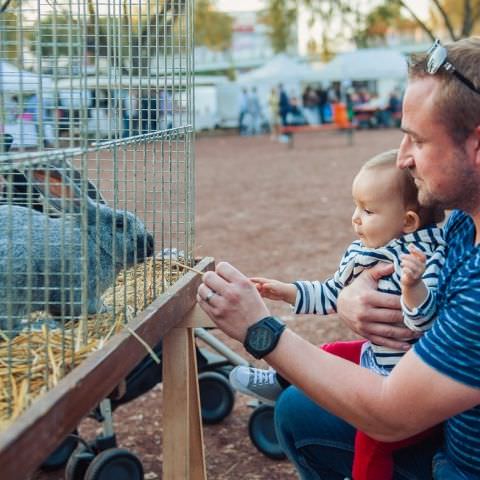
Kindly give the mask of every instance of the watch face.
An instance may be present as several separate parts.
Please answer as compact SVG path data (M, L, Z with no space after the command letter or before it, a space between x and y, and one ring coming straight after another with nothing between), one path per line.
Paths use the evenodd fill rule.
M263 326L259 326L252 331L248 340L251 347L260 352L264 351L270 347L274 335L271 329Z

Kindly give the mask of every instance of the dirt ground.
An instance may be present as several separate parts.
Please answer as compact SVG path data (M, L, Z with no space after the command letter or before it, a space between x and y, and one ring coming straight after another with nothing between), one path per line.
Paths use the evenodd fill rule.
M200 136L196 143L196 255L213 256L217 261L228 260L248 275L260 275L287 281L298 279L323 279L334 271L344 249L353 238L350 221L352 211L351 182L360 165L373 154L398 146L401 136L398 130L358 131L352 147L341 134L329 133L297 135L293 150L266 137L239 137L234 135ZM252 409L247 405L248 398L237 393L233 412L220 424L203 427L208 478L212 480L248 479L296 479L294 471L287 461L274 461L259 453L250 441L247 428ZM117 409L114 416L118 445L137 454L142 461L146 480L162 479L162 385L158 385L147 394ZM272 311L283 318L290 327L315 344L352 336L336 317L293 316L288 306L270 303ZM91 439L99 424L87 419L81 426L81 433ZM58 480L64 478L62 471L47 473L37 473L34 480ZM248 360L253 361L239 345L215 331L217 336Z

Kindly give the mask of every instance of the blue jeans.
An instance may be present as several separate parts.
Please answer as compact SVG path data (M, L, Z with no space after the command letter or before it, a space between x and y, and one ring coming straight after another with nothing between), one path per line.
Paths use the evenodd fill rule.
M355 429L343 420L331 414L315 403L299 390L292 386L285 390L276 402L275 411L275 424L278 441L303 480L342 480L346 477L351 477L354 447ZM434 454L440 447L442 439L426 440L426 441L398 451L394 453L395 465L394 480L432 480L432 459Z
M433 476L434 480L474 480L479 478L478 475L471 474L462 472L450 461L442 451L440 451L434 456L433 463Z

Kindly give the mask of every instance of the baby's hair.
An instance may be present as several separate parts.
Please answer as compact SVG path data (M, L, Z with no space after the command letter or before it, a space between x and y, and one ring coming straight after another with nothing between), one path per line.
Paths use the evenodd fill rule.
M398 150L393 149L381 153L371 158L362 166L361 170L382 169L393 168L398 173L397 177L398 181L399 192L403 197L404 205L407 209L412 210L418 214L420 218L421 226L425 226L429 224L443 222L445 214L443 209L435 205L431 206L420 206L418 199L418 191L413 177L407 169L399 169L396 165Z

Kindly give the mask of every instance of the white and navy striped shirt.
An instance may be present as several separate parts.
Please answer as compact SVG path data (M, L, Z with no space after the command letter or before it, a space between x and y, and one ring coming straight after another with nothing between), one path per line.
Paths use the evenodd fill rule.
M324 282L314 281L296 281L297 295L294 309L296 314L328 314L336 312L336 307L338 296L343 287L349 284L364 270L370 268L380 262L390 262L394 264L395 269L392 275L380 279L378 286L379 291L400 295L401 259L402 254L408 253L408 245L412 243L426 255L427 259L425 272L422 278L428 289L428 297L420 307L410 311L404 306L404 323L412 330L425 331L430 327L436 314L436 289L439 273L443 265L446 252L446 244L443 238L442 230L435 226L427 227L393 240L386 246L374 249L363 246L359 240L353 242L348 248L342 258L339 267L334 276ZM367 343L362 353L362 365L375 370L382 374L387 374L399 360L405 352Z
M438 315L431 329L416 343L414 350L426 363L436 370L457 381L480 390L480 245L475 245L476 231L472 218L461 211L454 211L443 229L448 246L448 253L439 280L437 292ZM469 478L480 478L480 405L446 420L445 428L446 455L459 469L467 473Z

